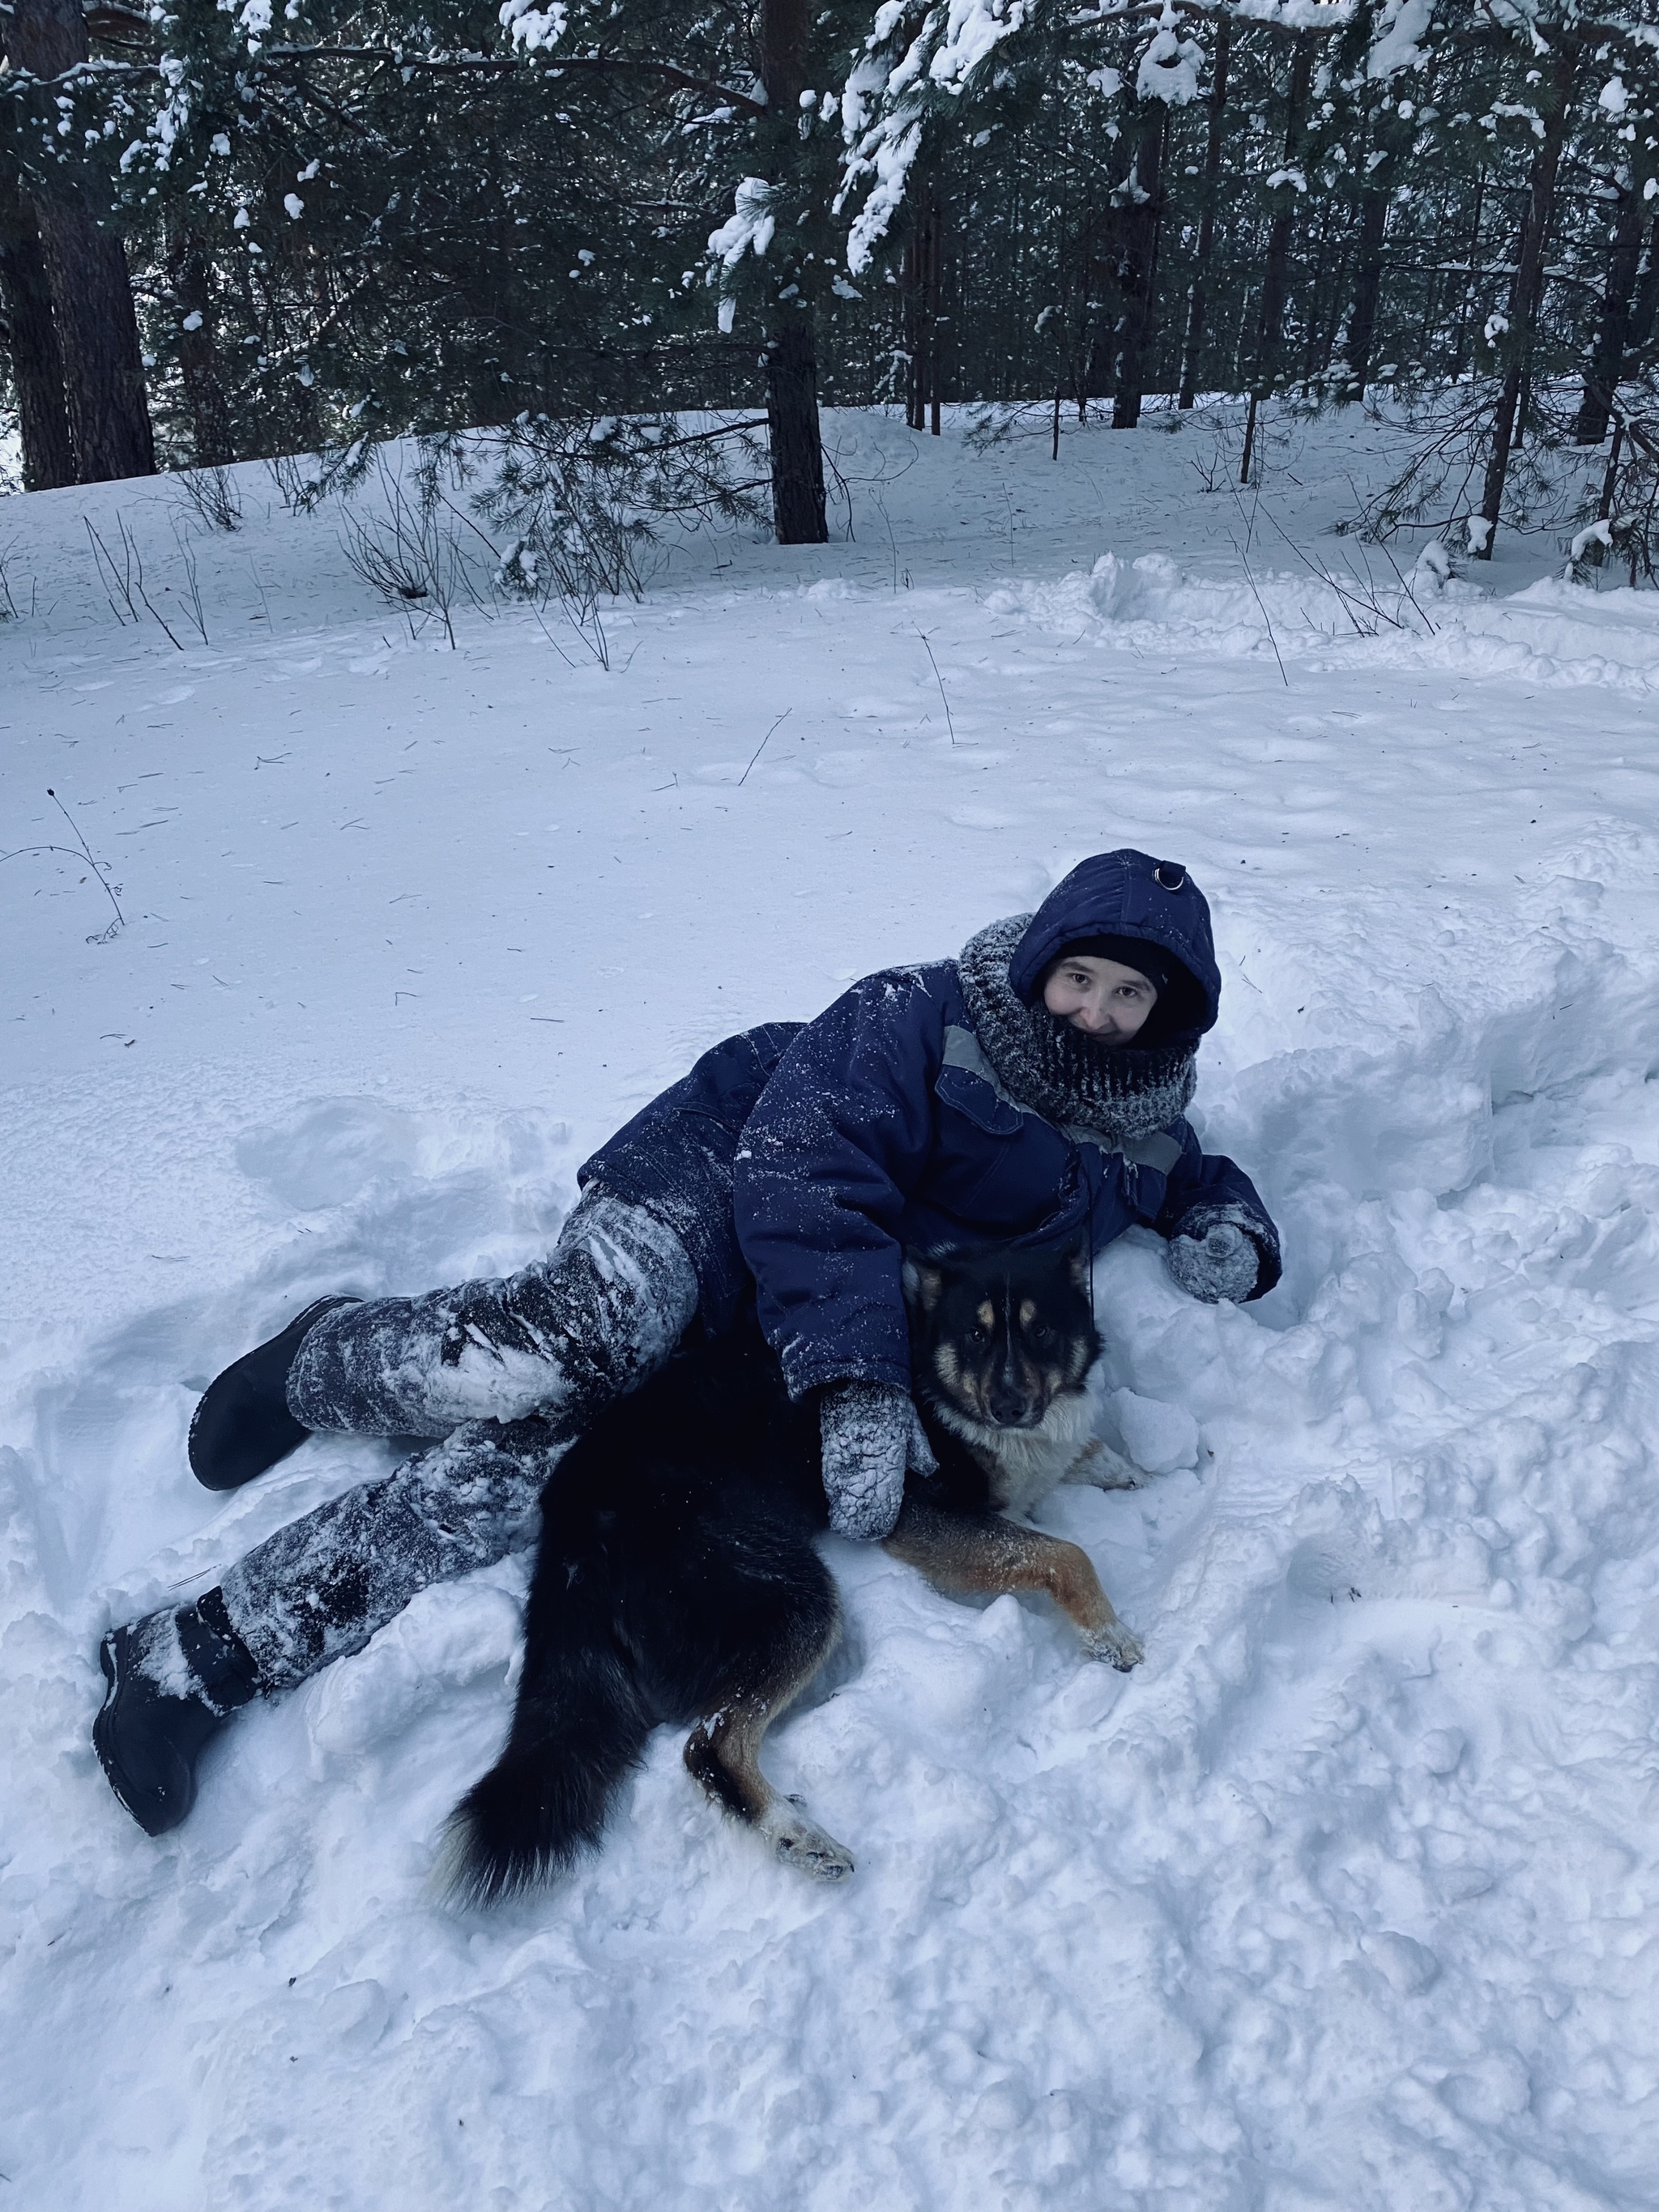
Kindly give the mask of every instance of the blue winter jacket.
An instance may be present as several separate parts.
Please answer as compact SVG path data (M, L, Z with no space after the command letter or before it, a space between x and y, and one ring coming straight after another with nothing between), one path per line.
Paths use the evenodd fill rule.
M1185 1118L1109 1153L1048 1121L1007 1092L980 1047L953 960L869 975L792 1036L749 1114L735 1151L737 1238L758 1288L760 1317L793 1395L854 1376L910 1387L908 1331L900 1279L903 1249L1006 1242L1046 1245L1089 1237L1097 1252L1136 1223L1170 1237L1225 1218L1248 1229L1261 1255L1255 1297L1279 1277L1278 1235L1252 1183L1230 1159L1204 1154ZM1125 850L1090 858L1061 881L1033 917L1011 962L1010 982L1027 1004L1035 1004L1046 966L1066 945L1101 933L1150 940L1175 956L1200 987L1204 1016L1178 1042L1194 1042L1216 1022L1219 988L1207 904L1180 866Z

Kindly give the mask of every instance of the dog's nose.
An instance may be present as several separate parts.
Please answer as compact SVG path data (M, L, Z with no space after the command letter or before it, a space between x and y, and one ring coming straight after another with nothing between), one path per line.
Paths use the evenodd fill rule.
M1006 1367L994 1377L988 1395L989 1408L994 1420L1000 1427L1018 1427L1030 1425L1038 1416L1031 1395L1015 1374Z

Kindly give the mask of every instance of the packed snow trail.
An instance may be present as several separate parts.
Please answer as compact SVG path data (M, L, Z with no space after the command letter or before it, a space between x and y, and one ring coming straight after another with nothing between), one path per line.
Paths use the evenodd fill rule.
M568 665L519 617L462 625L455 654L412 646L364 607L323 522L276 514L203 553L212 652L181 656L99 619L74 567L81 512L146 514L166 488L117 486L21 501L47 611L7 630L5 846L49 841L51 783L112 870L131 923L109 944L86 868L47 857L4 866L8 1289L0 1346L1 2195L29 2212L216 2207L766 2208L1188 2212L1538 2212L1650 2205L1659 2153L1652 1987L1659 1731L1654 1406L1659 1402L1659 871L1653 721L1659 599L1541 582L1511 551L1491 599L1454 583L1418 629L1342 635L1323 585L1263 556L1246 588L1183 455L1206 431L1077 440L1061 471L1020 451L981 460L864 417L839 424L844 454L888 455L887 526L811 552L693 542L613 638L612 670ZM523 1561L427 1593L357 1657L232 1723L184 1829L151 1844L110 1799L88 1748L104 1625L211 1581L257 1538L391 1459L390 1446L325 1438L225 1503L191 1482L183 1443L194 1395L214 1369L322 1290L407 1291L514 1266L552 1241L585 1151L717 1036L766 1016L805 1016L883 961L945 954L991 916L1030 905L1081 853L1123 842L1180 856L1212 898L1225 988L1195 1107L1206 1138L1255 1175L1285 1234L1286 1282L1249 1310L1194 1306L1137 1236L1099 1262L1103 1432L1149 1472L1136 1492L1056 1494L1042 1517L1086 1545L1148 1657L1129 1678L1079 1662L1064 1624L1036 1604L953 1605L878 1552L831 1544L850 1633L814 1701L771 1738L769 1768L854 1849L856 1879L828 1895L799 1883L704 1806L661 1733L600 1856L547 1894L485 1918L424 1900L442 1815L495 1753L509 1713ZM1370 431L1310 431L1276 512L1313 552Z

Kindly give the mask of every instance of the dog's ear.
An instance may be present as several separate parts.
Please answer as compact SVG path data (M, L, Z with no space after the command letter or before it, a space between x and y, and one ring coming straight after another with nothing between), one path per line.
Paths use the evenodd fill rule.
M904 1296L908 1303L925 1314L932 1314L937 1304L945 1283L943 1271L935 1267L907 1259L903 1264L902 1278Z
M1085 1297L1090 1290L1091 1267L1091 1241L1085 1236L1079 1240L1067 1253L1067 1267L1073 1287Z

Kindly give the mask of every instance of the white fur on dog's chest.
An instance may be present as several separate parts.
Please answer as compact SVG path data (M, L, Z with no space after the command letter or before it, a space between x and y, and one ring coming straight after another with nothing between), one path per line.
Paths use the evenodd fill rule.
M1083 1460L1093 1457L1101 1449L1092 1432L1094 1407L1085 1389L1054 1398L1038 1427L1022 1430L1000 1428L972 1422L952 1408L936 1404L932 1410L941 1423L963 1439L990 1479L993 1504L1003 1513L1024 1514L1051 1490L1074 1475Z

